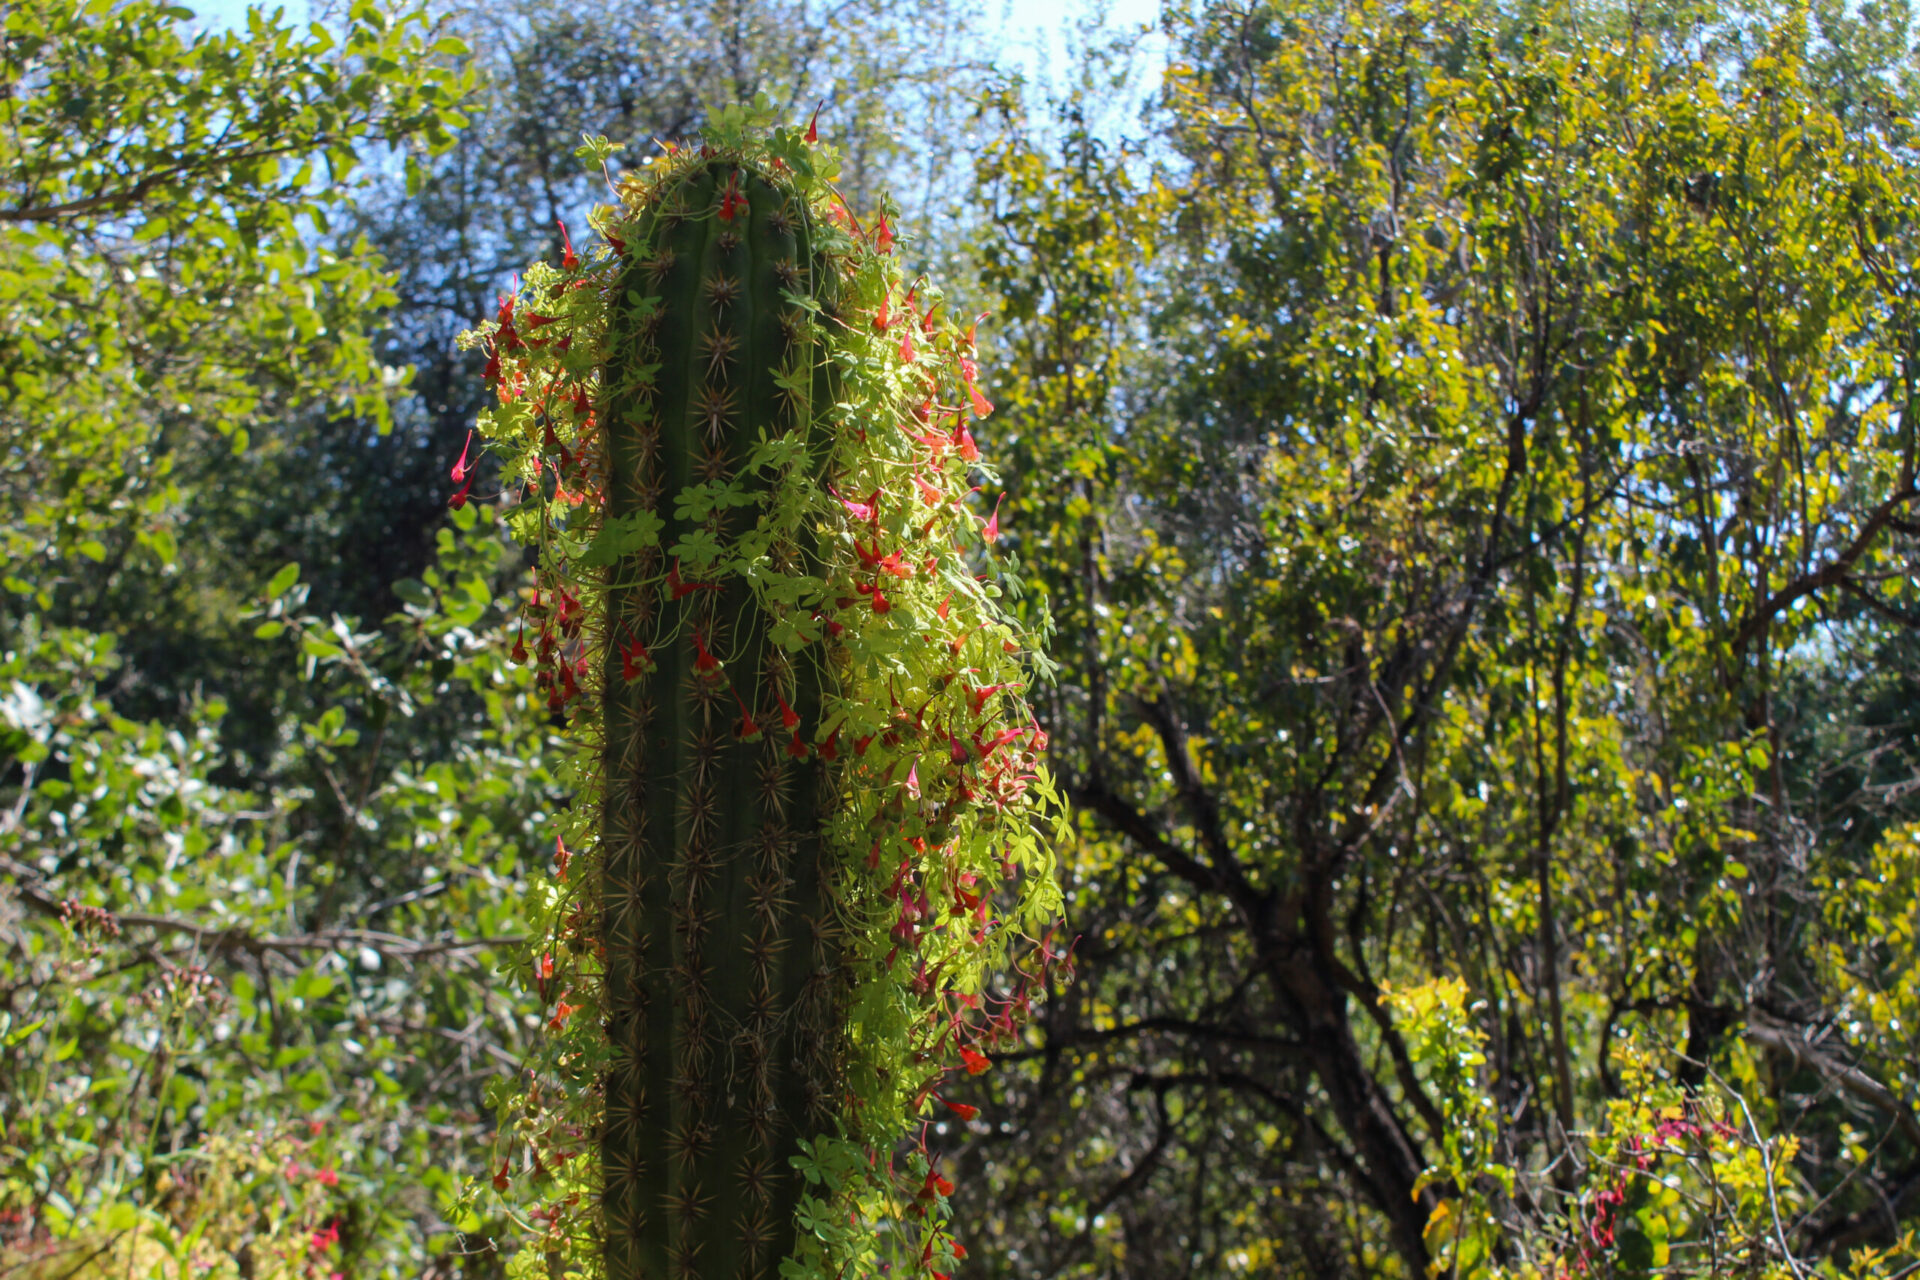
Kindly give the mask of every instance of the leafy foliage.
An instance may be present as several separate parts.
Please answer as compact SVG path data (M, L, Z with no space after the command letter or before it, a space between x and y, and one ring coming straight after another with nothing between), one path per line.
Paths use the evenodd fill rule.
M1908 405L1911 175L1895 78L1822 83L1845 29L1838 16L1654 13L1358 3L1318 6L1209 5L1170 20L1179 51L1162 94L1166 162L1115 152L1071 128L1056 158L1010 140L981 169L1000 201L983 273L1013 303L1003 400L1023 552L1060 621L1064 678L1042 710L1081 821L1067 889L1084 982L1046 1008L991 1158L1003 1230L991 1267L1009 1273L1530 1271L1782 1272L1894 1233L1866 1207L1905 1185L1908 1111L1869 1063L1882 1054L1818 942L1822 895L1849 856L1814 836L1821 809L1806 782L1835 757L1793 756L1780 690L1827 680L1826 661L1907 626L1914 486ZM1657 1140L1686 1155L1687 1210L1657 1211L1660 1259L1570 1241L1606 1196L1652 1194L1622 1144ZM1706 1194L1724 1162L1769 1164L1760 1198Z
M640 670L587 621L588 668L512 661L527 562L501 522L543 532L542 602L680 578L765 602L781 641L823 654L830 620L875 663L853 702L790 698L804 751L875 707L858 794L932 793L976 709L955 690L1033 678L987 645L941 688L940 602L1058 628L1059 681L1024 690L1076 812L1057 867L1079 981L1049 941L1025 991L986 979L930 834L897 883L848 830L838 848L866 964L849 1132L795 1153L820 1198L792 1219L809 1249L912 1269L1009 1275L1898 1275L1917 1203L1914 702L1911 14L1905 5L1202 3L1169 11L1170 62L1138 143L1099 129L1118 81L1100 52L1037 125L1009 87L958 129L955 103L985 86L968 6L514 1L425 19L352 6L305 33L265 20L196 40L182 10L152 4L12 5L2 16L8 194L0 223L5 608L0 611L0 1267L28 1274L553 1275L594 1266L594 1145L601 1032L586 705ZM830 462L769 437L761 474L834 466L789 509L728 480L607 521L592 487L602 403L552 417L569 472L532 419L493 423L544 461L535 502L505 454L473 451L469 501L447 516L445 472L494 386L454 337L529 258L514 315L565 316L576 345L541 357L591 384L611 255L560 266L602 181L633 197L713 159L573 144L740 128L704 106L766 93L786 119L826 100L847 207L932 230L885 246L798 169L814 223L847 254L832 400L887 427ZM978 195L974 270L940 315L999 309L982 331L997 412L965 424L1003 468L1006 499L941 507L966 544L921 573L918 477L950 499L1000 474L963 465L947 412L913 418L915 372L938 372L940 403L969 406L966 334L906 328ZM1031 1029L921 1063L887 1056L1031 995ZM712 650L768 750L796 741L747 654ZM650 241L626 202L601 222L631 249ZM769 571L792 534L810 569ZM957 855L988 884L990 842Z
M180 8L96 0L83 4L9 5L0 35L8 93L3 143L11 203L0 223L0 303L9 318L0 352L7 374L0 400L6 455L8 589L48 609L77 591L21 575L32 557L98 565L138 554L163 569L177 558L180 491L168 481L171 457L199 431L216 431L235 452L247 449L249 423L273 396L322 396L382 414L396 372L378 366L361 317L392 298L365 248L336 253L315 245L369 142L445 146L465 84L431 57L417 16L390 21L369 4L357 5L338 39L319 27L305 37L254 18L250 32L183 39Z

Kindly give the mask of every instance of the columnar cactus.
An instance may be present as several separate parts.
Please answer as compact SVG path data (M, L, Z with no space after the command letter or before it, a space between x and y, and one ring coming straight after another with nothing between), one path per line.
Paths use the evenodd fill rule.
M980 1070L1024 1009L1027 973L992 999L987 980L1015 935L1036 933L1058 903L1035 819L1051 792L1037 759L1045 741L1021 701L1026 639L976 572L999 530L966 503L981 468L969 422L986 411L971 347L925 282L902 280L888 216L863 228L831 188L832 153L793 129L761 133L747 112L734 112L700 148L676 149L621 185L622 207L597 214L604 247L534 269L472 341L487 345L499 402L480 427L504 454L511 522L543 551L518 655L582 743L576 803L559 820L560 877L541 905L553 941L528 958L555 1035L545 1080L516 1102L518 1134L548 1203L533 1216L548 1244L616 1280L852 1274L891 1254L897 1275L949 1266L959 1250L943 1226L945 1182L917 1149L896 1165L893 1147L953 1069ZM494 1185L513 1185L509 1152Z
M605 1004L613 1046L602 1144L607 1242L615 1276L760 1276L790 1247L796 1136L831 1130L836 1089L836 927L821 889L820 766L797 726L821 721L820 669L769 640L770 620L744 575L714 576L710 559L692 570L683 554L664 569L657 544L616 562L605 597L612 641L605 649L602 934L606 947ZM813 421L815 346L807 311L785 297L831 283L832 265L815 261L802 207L792 194L733 158L716 155L676 174L645 209L635 233L647 252L623 271L616 302L606 375L607 518L659 520L669 546L694 536L734 543L765 499L768 477L748 471L757 441L807 435ZM794 572L804 561L798 538L767 539L768 566Z

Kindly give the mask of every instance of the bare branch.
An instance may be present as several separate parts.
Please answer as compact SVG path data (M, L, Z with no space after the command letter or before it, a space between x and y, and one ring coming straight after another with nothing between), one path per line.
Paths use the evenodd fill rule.
M1749 1015L1746 1030L1747 1037L1758 1045L1784 1053L1828 1080L1843 1090L1888 1116L1909 1140L1920 1145L1920 1122L1889 1088L1859 1068L1837 1060L1819 1049L1799 1030L1760 1019L1757 1015Z
M257 958L269 954L287 956L357 947L368 949L386 959L406 961L524 945L525 935L425 941L381 931L361 929L336 929L290 935L257 934L240 925L215 927L176 917L138 913L109 913L108 919L121 928L142 928L161 933L188 937L207 950L231 959L237 953ZM0 871L13 878L12 890L27 907L44 917L64 918L69 914L63 902L51 896L33 868L0 857Z

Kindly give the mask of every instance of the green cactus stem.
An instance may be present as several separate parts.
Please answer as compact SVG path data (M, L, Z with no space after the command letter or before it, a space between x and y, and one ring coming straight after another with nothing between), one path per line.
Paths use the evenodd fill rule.
M606 950L605 1007L615 1058L605 1077L604 1208L609 1277L769 1277L791 1248L798 1179L791 1162L799 1138L832 1130L837 1039L834 927L822 888L822 768L793 729L819 721L819 668L768 641L769 620L743 577L698 581L714 567L662 552L695 534L726 546L753 522L766 481L743 473L758 440L816 429L810 391L817 362L807 314L790 299L831 280L813 254L802 208L790 192L734 160L714 159L658 192L638 227L645 252L616 283L604 380L608 521L650 512L665 528L660 540L616 565L606 599L611 636L604 668L602 935ZM769 548L775 569L796 567L804 550L791 542ZM703 514L677 499L690 490L725 496Z

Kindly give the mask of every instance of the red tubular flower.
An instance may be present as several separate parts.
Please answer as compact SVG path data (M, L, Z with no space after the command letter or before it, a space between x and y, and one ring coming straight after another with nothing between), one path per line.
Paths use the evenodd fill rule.
M654 663L646 646L637 640L621 647L622 671L623 678L627 683L632 683L653 669Z
M452 481L459 487L449 500L449 507L456 510L464 506L468 498L472 485L474 468L469 461L469 453L474 432L469 430L460 457L453 466L450 473Z
M783 694L776 690L776 699L781 713L782 727L790 730L795 728L800 724L801 718L785 699Z
M510 1162L503 1159L502 1167L492 1176L492 1183L497 1192L505 1192L508 1188L510 1183L509 1174Z
M466 437L461 454L451 469L449 478L457 485L463 483L468 477L470 473L469 454L472 440L475 433L471 428Z
M795 759L805 759L809 750L796 729L792 734L786 749L789 756Z
M975 715L981 714L986 704L994 694L1007 689L1021 687L1015 682L1003 682L979 688L967 690L967 694L972 705L972 710Z
M979 1114L979 1108L970 1104L958 1103L942 1098L942 1102L963 1121L973 1121Z
M984 397L976 383L969 381L967 387L971 407L976 417L983 418L990 415L994 410L993 404Z
M547 1025L550 1032L557 1033L562 1032L569 1017L581 1007L567 1003L563 994L557 1004L555 1013Z
M970 323L965 333L965 340L967 348L970 354L977 354L977 326L980 320L984 319L991 312L983 311L975 316L974 322Z
M890 253L894 240L894 236L887 218L883 213L875 229L874 243L876 252L882 254Z
M514 317L515 297L511 294L502 294L499 299L499 308L497 316L497 329L494 340L497 349L509 354L525 349L525 344L518 334ZM517 277L514 285L517 290Z
M578 265L578 260L570 241L570 237L564 220L555 220L560 231L564 247L562 265L562 270L570 272L576 269Z
M717 214L722 222L731 222L739 210L746 207L748 202L739 190L737 172L729 175L727 186L723 193L721 204Z
M567 848L567 842L556 835L553 839L553 863L560 868L560 880L565 881L567 877L567 864L573 861L573 852Z
M717 678L721 662L709 652L701 635L695 630L693 638L696 649L695 669L704 677Z
M719 585L715 583L696 582L690 583L683 581L680 576L678 557L668 571L667 582L672 600L677 601L699 590L719 590Z
M735 730L736 737L746 741L757 741L762 731L736 689L735 694L736 702L742 713L741 719Z
M820 757L824 760L830 762L836 760L838 756L838 739L840 730L837 725L818 749Z
M583 612L579 601L563 588L557 590L557 605L555 619L564 636L570 637L577 633L582 623Z
M870 521L877 521L879 489L875 491L865 502L858 502L848 499L829 488L829 491L855 520Z
M975 441L965 421L961 418L953 436L953 446L963 460L969 462L977 461L980 455Z
M1001 506L1006 494L1002 493L996 503L994 511L987 522L983 530L983 538L989 546L995 544L1000 534L1000 528L999 519Z
M903 363L912 364L916 358L916 352L913 341L911 328L903 331L898 350L900 358Z
M818 142L817 121L819 113L824 104L824 99L817 106L810 120L804 139L807 143L812 144Z
M970 1075L978 1075L989 1069L992 1065L990 1059L968 1046L960 1045L959 1051L963 1064Z
M515 644L510 652L510 661L516 665L524 665L528 658L528 652L524 643L524 624L522 623L517 631Z

